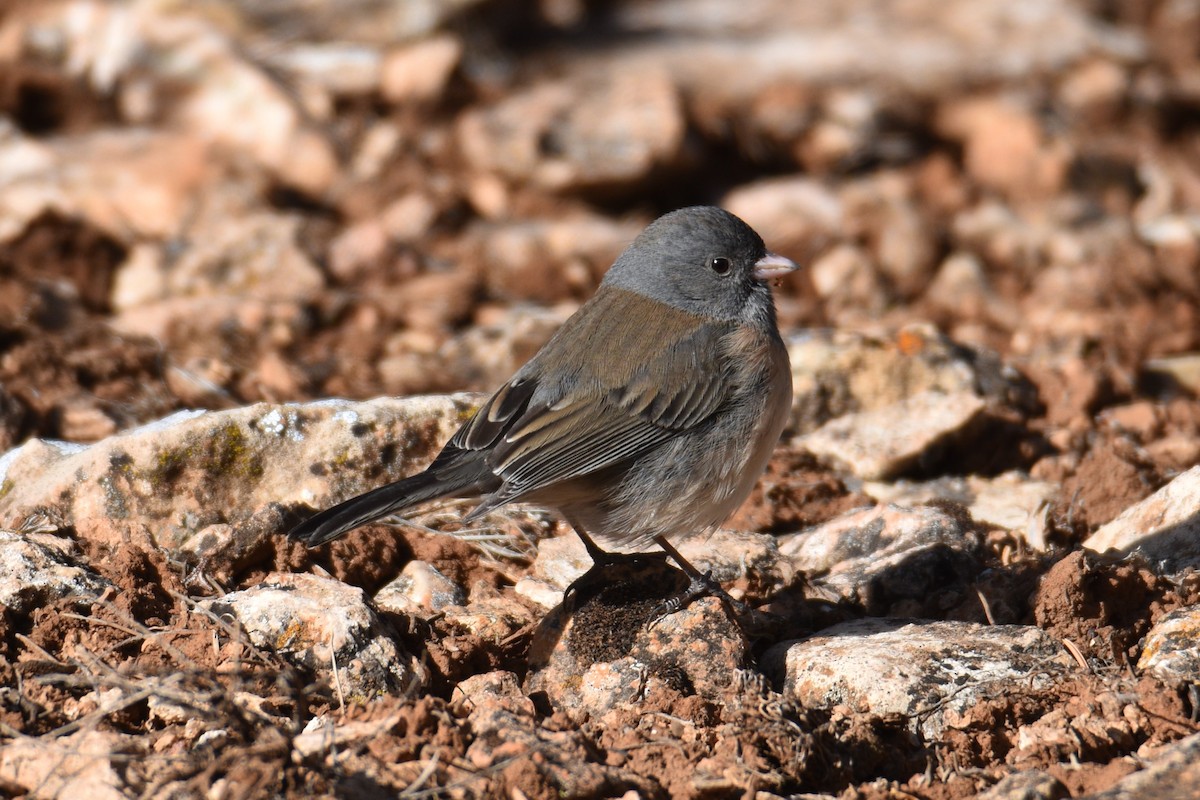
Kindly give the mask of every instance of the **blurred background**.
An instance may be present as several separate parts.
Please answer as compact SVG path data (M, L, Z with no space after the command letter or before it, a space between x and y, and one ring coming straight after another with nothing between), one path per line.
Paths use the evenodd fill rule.
M829 326L887 336L914 321L931 321L959 342L992 348L1030 375L1040 392L1047 427L1086 433L1097 409L1140 397L1185 396L1197 386L1200 202L1200 3L1177 0L846 0L837 3L701 0L266 0L223 2L9 0L0 13L0 452L34 435L89 442L181 407L223 408L255 402L492 388L533 352L592 290L615 255L656 215L684 204L719 203L748 220L773 248L808 266L776 291L784 330Z

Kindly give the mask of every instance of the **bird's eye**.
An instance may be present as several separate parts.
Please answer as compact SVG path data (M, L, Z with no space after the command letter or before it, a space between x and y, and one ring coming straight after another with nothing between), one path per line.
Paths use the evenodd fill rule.
M723 257L713 257L710 262L710 266L714 272L720 275L725 275L729 273L732 267L730 259Z

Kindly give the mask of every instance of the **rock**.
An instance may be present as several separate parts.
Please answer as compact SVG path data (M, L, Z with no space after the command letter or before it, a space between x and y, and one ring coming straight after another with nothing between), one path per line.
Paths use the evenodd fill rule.
M1148 377L1182 388L1193 395L1200 395L1200 353L1190 353L1148 360L1142 366L1143 373Z
M407 690L418 681L415 660L400 650L368 605L362 590L333 579L308 574L272 573L258 586L202 602L202 607L216 615L232 615L246 632L254 645L280 654L299 667L311 671L344 696L348 702L363 702L381 694Z
M834 418L852 412L879 410L919 394L930 392L952 395L972 391L992 403L1024 409L1037 399L1028 382L991 352L958 344L928 325L909 325L890 339L840 331L816 330L787 336L786 340L793 373L793 423L797 433L810 432Z
M1115 112L1128 95L1130 78L1124 66L1107 59L1098 59L1083 63L1073 70L1060 85L1058 94L1064 105L1077 113L1094 115L1107 115Z
M1061 68L1092 53L1106 52L1133 59L1146 45L1134 34L1120 35L1064 0L1008 2L1000 0L955 0L949 3L927 2L898 6L861 0L831 5L794 4L781 0L748 0L735 6L706 5L702 15L684 3L622 5L613 21L647 40L643 47L625 49L622 54L628 60L666 65L689 91L728 97L783 82L823 85L883 83L896 91L943 94L999 80L1013 80Z
M459 385L497 387L505 382L544 345L578 306L574 304L561 304L548 309L525 305L484 313L478 323L447 342L439 349L429 365L445 371L454 376Z
M653 793L652 783L632 772L596 760L594 741L580 730L548 729L538 724L533 704L513 689L511 674L493 672L475 676L459 684L464 690L454 692L470 709L466 722L473 737L464 757L475 775L488 775L489 785L510 786L530 785L530 773L564 797L595 796L600 786L605 796L645 796ZM547 750L556 754L550 758L541 757Z
M84 797L94 800L122 800L137 790L122 779L129 757L139 757L139 746L135 737L100 730L82 730L61 738L41 737L19 737L8 740L0 750L0 782L7 787L6 791L46 800L71 800Z
M347 0L334 6L313 5L307 0L274 0L266 5L219 0L227 13L236 14L243 22L278 41L289 42L304 39L337 41L341 40L383 46L400 41L429 35L474 7L483 4L485 0L407 0L402 3L381 3L376 0Z
M952 254L945 259L938 269L936 275L925 291L925 299L936 308L944 312L951 312L976 319L990 319L991 312L1001 301L990 286L981 261L974 253L960 251Z
M964 505L976 522L1025 534L1028 542L1036 549L1044 549L1045 542L1039 538L1044 510L1058 490L1057 484L1033 479L1019 472L1011 471L992 478L973 476L949 476L925 482L899 481L894 483L864 482L861 492L880 502L910 507L938 500L945 500Z
M1110 789L1084 796L1081 800L1181 800L1194 797L1200 792L1200 734L1193 734L1166 747L1140 771L1124 778Z
M540 541L530 573L519 579L514 588L517 593L548 609L559 605L563 600L563 594L567 587L591 568L592 562L580 538L573 533Z
M450 35L440 35L395 47L386 53L383 60L380 91L385 99L392 103L427 102L437 100L444 92L449 79L462 57L463 45L457 37Z
M1047 773L1036 770L1030 770L1007 774L1000 781L977 796L977 800L1062 800L1070 796L1068 789L1058 780Z
M765 653L762 666L782 687L783 694L805 707L828 708L843 704L855 711L879 715L898 714L908 718L909 727L931 742L939 739L948 728L954 728L982 700L998 695L1009 695L1021 687L1044 688L1068 674L1060 644L1036 627L1010 625L990 626L959 622L930 622L893 619L863 619L832 626L804 640L776 645Z
M365 720L350 720L329 714L318 715L311 718L302 732L292 740L293 753L304 759L320 756L337 761L343 760L358 747L369 747L371 743L399 728L409 724L409 719L401 710L389 713L375 714Z
M1195 682L1200 672L1200 606L1190 606L1173 610L1158 621L1144 639L1142 652L1137 663L1138 673L1149 672L1165 682L1173 684L1189 684Z
M466 601L466 593L463 588L452 581L428 562L414 560L407 563L397 577L378 591L373 598L374 603L382 609L399 614L412 614L427 617L440 612L450 605L463 605Z
M907 398L893 405L875 410L844 415L797 439L797 445L864 480L886 480L920 468L937 460L945 448L970 438L987 404L973 392L946 394L928 392Z
M930 613L956 606L978 569L975 554L980 545L978 534L964 527L962 520L934 507L901 508L892 504L851 511L807 531L779 536L779 549L818 591L865 608L868 613L892 615Z
M1098 553L1113 549L1124 553L1137 553L1144 557L1159 574L1173 574L1200 565L1200 518L1196 514L1196 497L1200 495L1200 466L1195 466L1178 476L1149 497L1128 508L1117 517L1099 528L1082 545Z
M703 597L679 611L662 616L663 605L687 586L686 576L653 554L645 558L595 570L574 584L570 609L559 606L541 622L530 650L531 668L524 687L527 693L542 692L553 707L576 719L598 716L618 705L637 701L649 681L663 681L686 693L714 699L743 664L748 654L745 636L717 598Z
M785 177L765 179L733 189L721 200L720 205L744 220L754 228L772 248L782 251L808 249L836 236L845 225L843 204L837 193L823 182L806 176Z
M471 714L491 714L498 710L533 719L536 711L533 701L523 693L518 676L513 672L499 670L470 676L456 685L453 692L452 701L466 706Z
M1047 141L1033 111L1005 98L984 97L965 100L947 106L937 123L938 131L949 138L963 143L965 167L979 185L1019 198L1042 197L1061 191L1070 161L1070 154L1064 142Z
M1067 762L1072 759L1089 760L1101 757L1115 747L1123 751L1133 750L1143 733L1137 718L1144 713L1130 693L1105 690L1094 694L1084 707L1068 705L1057 707L1033 721L1019 726L1013 739L1013 749L1006 754L1005 761L1017 766Z
M118 268L114 276L111 301L114 310L120 312L162 299L165 295L166 275L163 252L159 246L148 243L139 243L131 249L126 259Z
M60 435L65 439L78 442L90 442L97 441L113 434L117 429L117 421L96 406L96 399L84 396L79 396L63 402L60 408Z
M286 184L313 195L319 195L330 189L339 170L337 158L329 140L310 124L295 97L263 68L243 57L233 42L213 35L198 25L193 32L174 41L174 56L181 73L178 77L191 89L170 110L173 124L223 148L247 155Z
M194 137L140 130L108 131L56 139L49 145L33 145L17 134L0 137L0 166L20 161L19 167L5 170L0 185L0 243L15 239L34 219L47 212L81 218L124 243L136 237L168 240L181 235L193 209L194 197L207 191L221 178L208 145Z
M887 305L889 298L879 271L865 250L855 245L842 244L832 248L814 260L810 268L812 284L833 317L844 327L851 327L857 323L878 316Z
M470 246L482 263L485 284L489 296L500 301L533 301L544 304L559 302L568 297L591 295L599 278L640 230L637 224L615 222L596 215L585 215L556 220L537 220L476 226L470 233Z
M89 604L112 586L107 580L78 564L66 553L71 543L40 535L22 534L0 529L0 604L17 614L27 614L64 597L78 598L81 603Z
M228 219L208 232L208 236L192 244L168 271L165 290L168 296L230 295L267 299L309 299L324 288L324 277L298 242L300 218L260 211Z
M344 42L294 43L270 57L270 63L295 80L316 85L334 95L365 95L379 90L383 58L378 49L363 44Z
M675 85L661 70L648 68L634 70L579 72L575 78L539 83L521 92L515 93L490 108L466 111L457 128L460 146L471 167L480 172L502 174L513 180L560 192L631 187L645 181L653 171L677 160L686 126Z
M359 403L328 401L303 405L262 404L221 412L180 412L160 421L109 438L83 449L34 439L0 459L0 516L17 522L38 510L53 510L82 537L115 545L131 533L147 529L160 547L178 548L213 524L229 524L238 529L232 539L282 533L283 522L267 513L273 508L304 505L315 509L423 468L473 408L471 395L376 400Z

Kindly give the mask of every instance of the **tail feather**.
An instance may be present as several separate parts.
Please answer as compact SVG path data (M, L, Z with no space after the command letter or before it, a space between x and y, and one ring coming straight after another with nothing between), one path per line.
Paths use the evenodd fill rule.
M427 501L454 494L464 487L441 480L427 471L352 498L318 513L290 531L288 538L302 542L311 548L333 540L360 526L401 511Z

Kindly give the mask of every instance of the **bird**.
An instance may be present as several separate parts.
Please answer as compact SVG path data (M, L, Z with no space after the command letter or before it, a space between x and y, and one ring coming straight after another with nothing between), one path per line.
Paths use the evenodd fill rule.
M764 469L790 415L792 388L789 359L777 325L771 282L798 268L793 261L768 251L760 235L734 214L714 206L693 206L666 213L647 226L610 266L593 296L569 317L546 344L466 420L425 470L320 511L291 530L288 536L312 549L361 526L441 498L472 498L479 502L464 518L467 522L510 503L527 503L557 511L576 532L597 564L613 553L642 553L655 545L678 559L674 544L719 528L748 496Z

